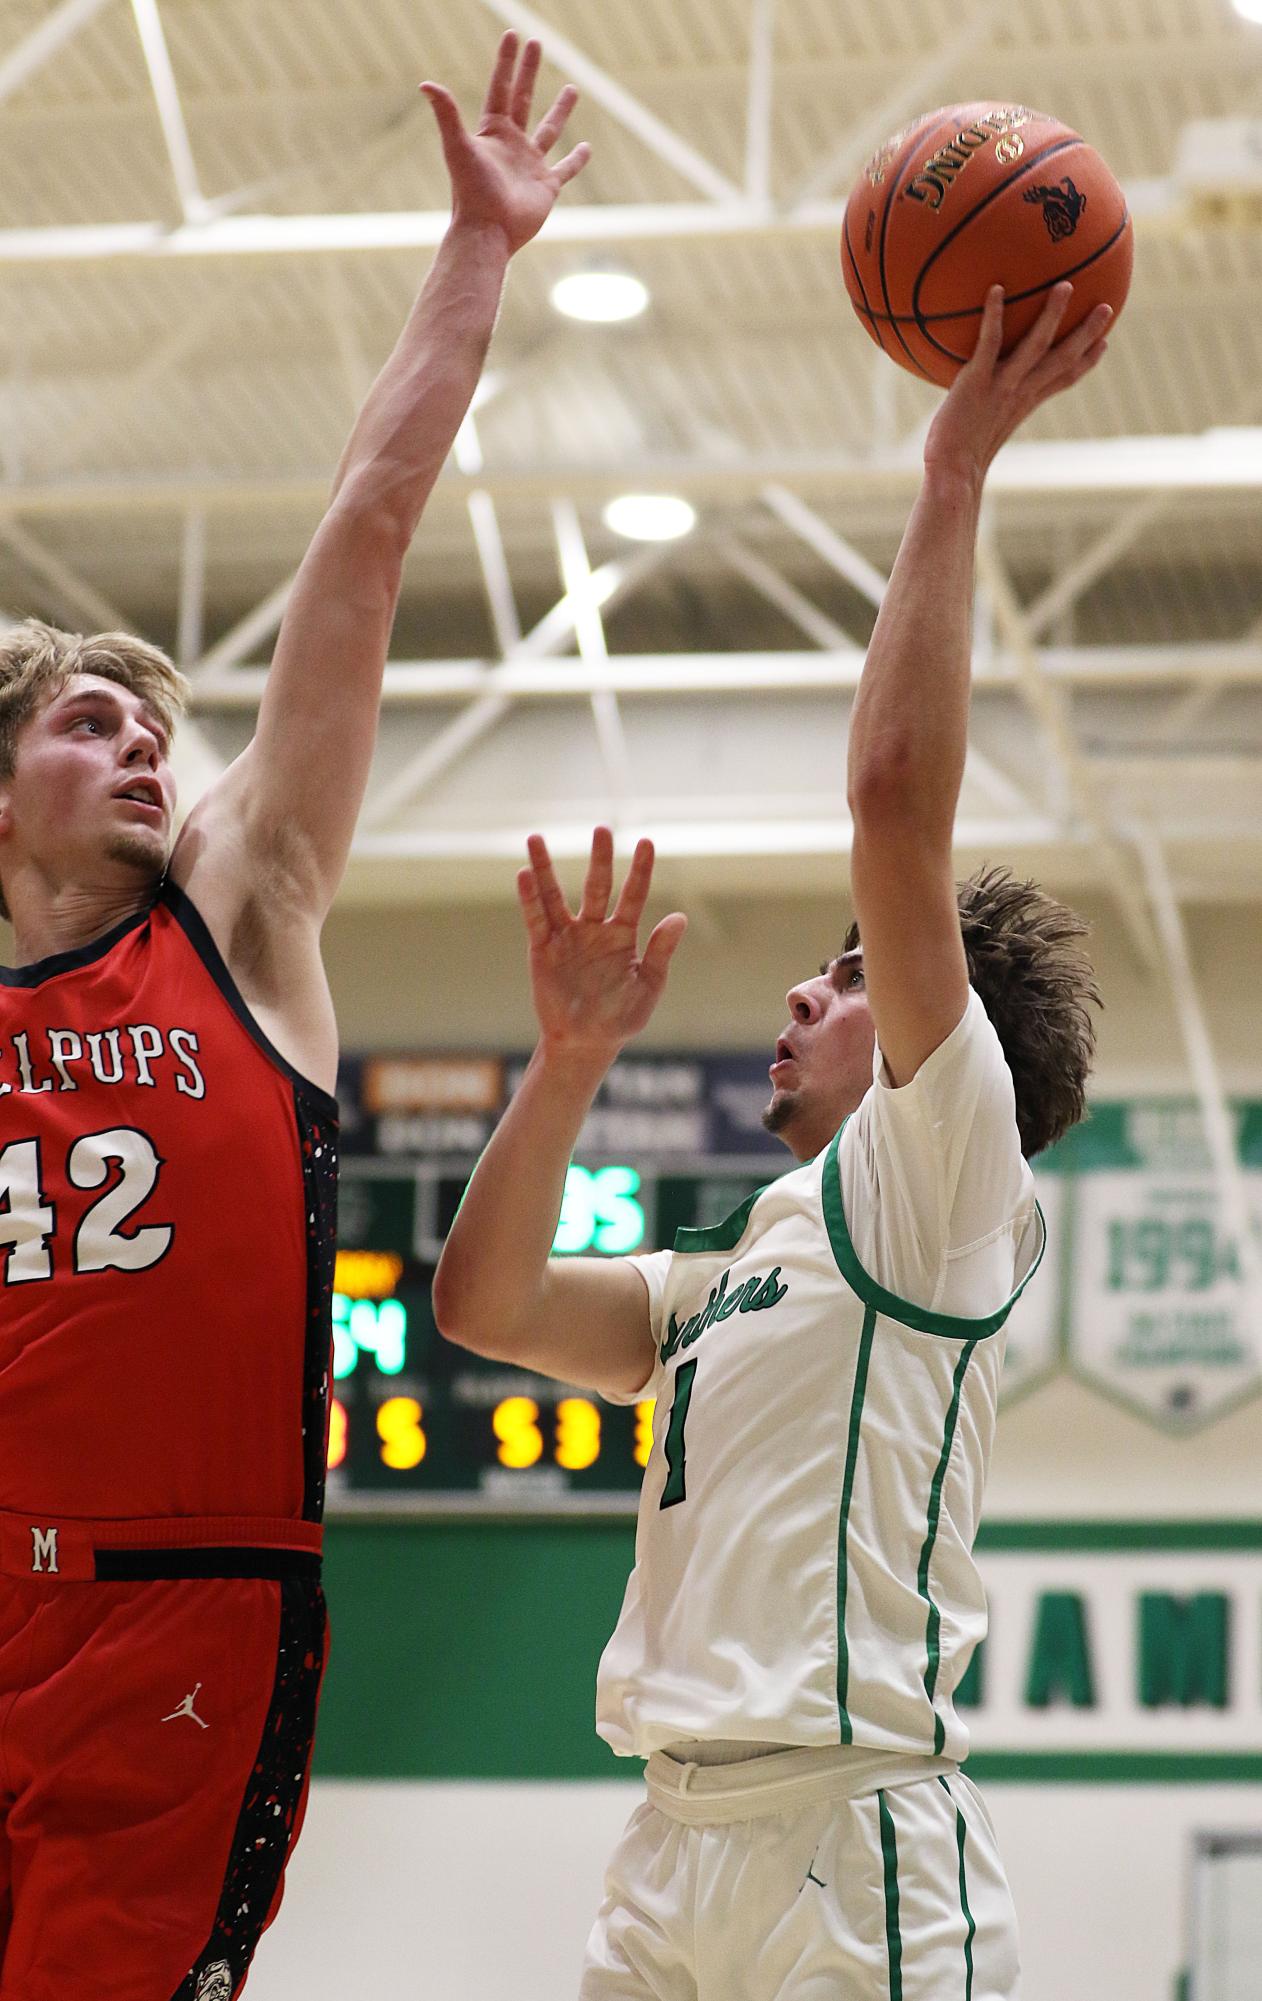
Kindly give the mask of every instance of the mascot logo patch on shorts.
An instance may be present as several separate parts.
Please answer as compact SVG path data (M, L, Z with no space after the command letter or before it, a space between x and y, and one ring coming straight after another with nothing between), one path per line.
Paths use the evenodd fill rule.
M231 2001L232 1991L232 1977L228 1962L221 1960L213 1963L205 1969L196 1988L194 2001Z

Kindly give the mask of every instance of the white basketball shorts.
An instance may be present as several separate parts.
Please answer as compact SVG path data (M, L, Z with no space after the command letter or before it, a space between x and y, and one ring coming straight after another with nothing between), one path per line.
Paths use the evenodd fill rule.
M1014 1910L988 1815L976 1788L956 1770L892 1782L854 1798L852 1774L830 1785L825 1754L790 1752L718 1768L684 1767L660 1753L648 1762L649 1798L633 1815L608 1868L605 1898L588 1943L578 2001L909 2001L1012 2001L1018 1992L1019 1961Z

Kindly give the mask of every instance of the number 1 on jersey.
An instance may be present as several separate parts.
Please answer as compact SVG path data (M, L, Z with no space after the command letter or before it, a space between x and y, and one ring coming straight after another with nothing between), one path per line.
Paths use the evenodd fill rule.
M664 1446L664 1451L668 1472L659 1506L663 1510L686 1500L686 1463L685 1426L698 1360L694 1358L678 1366L675 1377L674 1396Z

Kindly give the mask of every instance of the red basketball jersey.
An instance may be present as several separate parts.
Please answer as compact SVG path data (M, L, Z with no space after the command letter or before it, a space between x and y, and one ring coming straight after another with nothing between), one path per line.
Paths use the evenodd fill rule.
M336 1198L336 1101L297 1075L255 1024L194 905L168 884L151 907L86 947L0 974L0 1509L76 1517L261 1516L319 1520L324 1491Z

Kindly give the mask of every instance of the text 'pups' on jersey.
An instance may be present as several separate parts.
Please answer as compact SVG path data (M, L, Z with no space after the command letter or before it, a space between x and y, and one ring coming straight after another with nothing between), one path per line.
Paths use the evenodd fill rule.
M157 1088L161 1082L173 1082L177 1093L198 1100L206 1095L205 1081L197 1062L198 1038L192 1031L177 1027L165 1030L142 1022L95 1032L50 1027L42 1031L16 1031L9 1042L0 1041L0 1096L11 1093L36 1094L52 1091L75 1091L82 1084L123 1085Z

